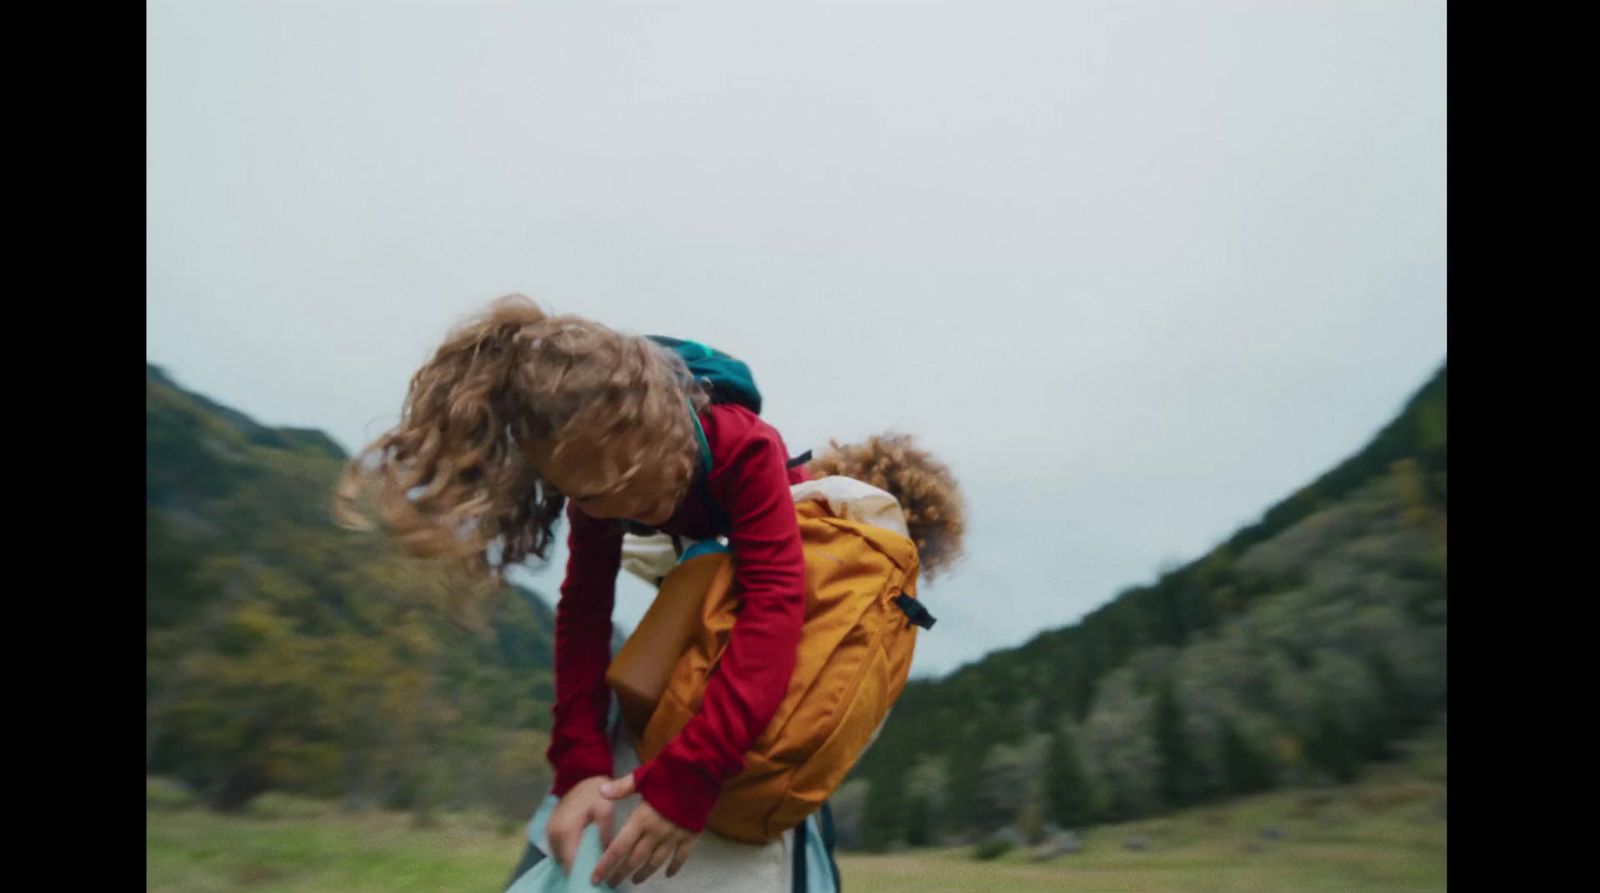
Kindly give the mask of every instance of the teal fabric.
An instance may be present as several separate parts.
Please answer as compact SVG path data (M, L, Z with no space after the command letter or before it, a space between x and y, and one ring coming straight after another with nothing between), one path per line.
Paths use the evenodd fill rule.
M759 416L762 405L762 397L747 364L723 352L694 341L653 335L650 339L675 351L684 361L695 378L707 383L714 402L730 402L744 406Z
M680 564L700 555L705 554L731 551L729 547L715 539L698 541L689 546L682 554L679 559Z
M708 442L697 414L693 412L692 402L690 408L690 414L696 433L703 473L708 476L712 470L713 462Z
M553 794L547 794L531 819L528 828L528 840L542 852L548 852L548 843L546 835L547 823L554 810L559 803L559 798ZM613 703L613 712L615 712L615 704ZM608 717L608 723L612 720ZM613 695L613 702L616 700Z
M597 886L589 883L589 879L603 855L599 830L596 826L590 825L584 830L575 859L571 876L564 875L555 857L546 857L515 881L505 893L614 893L614 888L603 884Z
M826 850L826 844L821 834L818 816L814 813L797 829L796 834L804 833L806 837L804 857L806 861L806 890L799 893L839 893L834 882L833 867Z
M585 832L577 860L575 876L570 880L562 873L554 859L546 857L519 877L504 893L593 893L599 891L614 893L611 887L590 885L586 882L604 851L599 846L598 829L591 825ZM835 883L834 867L828 855L826 842L821 832L819 816L814 813L790 835L790 847L797 844L795 836L806 834L805 850L806 868L804 889L797 888L793 893L840 893ZM527 836L529 842L541 852L547 852L546 825L560 798L548 794L529 822Z

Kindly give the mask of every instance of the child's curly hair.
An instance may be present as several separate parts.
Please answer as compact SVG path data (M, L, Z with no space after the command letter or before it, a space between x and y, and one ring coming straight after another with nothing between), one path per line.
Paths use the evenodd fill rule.
M346 527L371 528L358 504L369 495L384 526L409 552L421 557L454 559L473 579L497 578L506 567L530 556L545 558L566 498L541 480L524 452L530 441L552 442L557 453L572 445L604 445L619 467L611 488L634 487L652 495L656 505L676 506L690 486L699 451L689 407L698 412L709 401L679 356L644 337L628 335L579 317L550 315L525 296L509 294L454 331L411 381L399 424L366 447L346 467L335 500L335 518ZM499 553L491 564L490 546Z
M911 538L917 547L922 571L930 578L947 569L960 559L964 549L965 517L964 499L957 482L949 468L926 451L916 446L911 436L892 432L868 438L864 443L842 446L831 439L828 451L809 462L806 467L814 477L840 475L870 484L895 496L905 514Z

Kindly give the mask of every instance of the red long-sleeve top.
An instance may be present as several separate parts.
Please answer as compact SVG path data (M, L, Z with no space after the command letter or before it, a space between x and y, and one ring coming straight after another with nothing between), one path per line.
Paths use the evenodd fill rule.
M787 468L788 452L778 431L743 406L715 403L699 415L713 461L705 488L695 486L660 530L694 540L718 535L713 499L732 529L726 532L735 565L734 587L742 603L719 666L708 681L699 712L657 756L633 771L638 792L663 816L689 830L701 832L725 782L743 770L743 757L773 717L792 676L803 619L805 565L790 486L809 478L803 467ZM547 756L554 770L553 794L562 795L582 779L613 772L611 750L604 728L611 696L603 678L610 661L611 620L623 533L620 522L592 519L569 505L569 558L556 609L554 724Z

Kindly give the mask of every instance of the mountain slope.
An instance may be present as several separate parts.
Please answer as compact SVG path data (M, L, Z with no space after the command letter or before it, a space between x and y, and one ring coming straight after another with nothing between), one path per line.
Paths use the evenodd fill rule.
M1143 586L1130 588L1074 625L1042 633L1017 648L998 651L943 678L909 683L878 741L853 771L845 802L858 803L866 843L882 845L1017 821L1039 823L1048 815L1063 823L1130 818L1232 792L1349 773L1352 762L1383 755L1387 743L1442 708L1445 606L1446 370L1443 366L1363 449L1278 504L1205 555Z
M178 386L158 368L147 365L147 769L184 779L221 807L237 806L263 790L280 789L399 806L488 801L521 815L548 779L542 756L551 690L553 615L535 592L507 587L487 635L476 636L447 625L436 607L444 586L435 570L402 554L381 536L342 531L330 522L331 495L346 455L321 432L268 427Z

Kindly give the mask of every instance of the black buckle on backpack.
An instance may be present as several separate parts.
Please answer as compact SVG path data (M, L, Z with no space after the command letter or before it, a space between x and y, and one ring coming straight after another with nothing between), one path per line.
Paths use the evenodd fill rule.
M907 615L910 623L926 630L932 628L937 621L920 601L902 593L893 599L894 603Z

